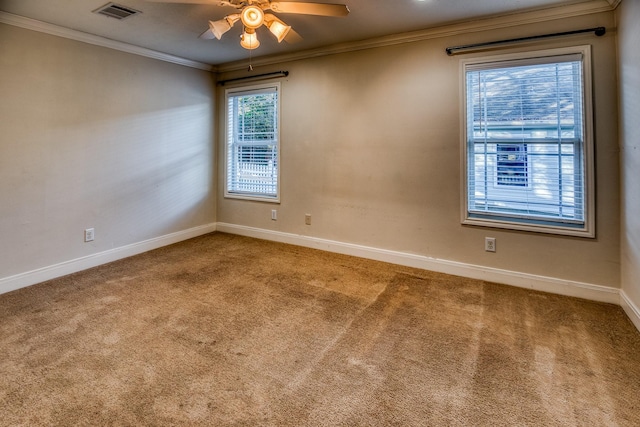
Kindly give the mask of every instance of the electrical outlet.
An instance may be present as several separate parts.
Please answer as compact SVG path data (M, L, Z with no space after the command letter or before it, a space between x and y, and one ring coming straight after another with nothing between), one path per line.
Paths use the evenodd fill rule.
M491 237L485 237L485 251L492 252L496 252L496 239Z
M311 214L305 214L305 224L307 225L311 225Z
M95 232L94 228L89 228L84 230L84 241L87 242L93 241L95 237Z

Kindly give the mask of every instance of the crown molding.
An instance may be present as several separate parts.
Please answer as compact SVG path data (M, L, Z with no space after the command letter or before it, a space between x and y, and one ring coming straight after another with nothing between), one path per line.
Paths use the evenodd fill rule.
M539 9L527 12L507 14L469 22L454 23L439 27L387 36L360 41L339 44L298 52L254 58L252 62L254 66L264 66L324 56L415 42L464 34L512 27L549 21L549 16L553 16L553 20L559 20L586 15L614 11L623 0L592 0L590 2ZM87 33L0 11L0 23L6 24L44 33L117 50L124 52L159 60L202 70L221 73L246 69L246 60L234 61L216 66L199 62Z
M215 71L215 67L209 65L149 49L91 34L80 31L74 30L48 23L2 11L0 11L0 23L2 23L73 40L104 47L132 54L159 60L193 68L209 71Z
M607 0L610 4L612 8L612 9L616 9L620 4L623 1L621 0Z
M549 21L553 21L605 12L610 12L616 8L610 2L618 3L622 0L594 0L589 2L563 6L550 7L526 12L507 14L469 22L461 22L439 27L381 37L362 41L338 44L299 52L255 58L251 61L253 66L263 66L355 51L396 45L477 32L513 27ZM240 60L219 65L216 70L220 73L242 70L246 69L246 60Z

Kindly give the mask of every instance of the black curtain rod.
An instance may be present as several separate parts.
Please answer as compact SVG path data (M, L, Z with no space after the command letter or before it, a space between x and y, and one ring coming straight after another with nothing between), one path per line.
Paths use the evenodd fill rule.
M245 80L250 79L265 79L279 77L287 77L290 73L287 71L276 71L278 72L273 72L255 75L253 75L224 80L218 81L218 84L223 86L227 83L232 82Z
M447 55L452 55L456 51L471 49L488 46L526 41L544 38L554 37L577 34L581 33L594 32L596 36L603 36L606 32L605 27L598 27L594 28L579 30L534 36L533 36L497 41L480 43L446 48Z

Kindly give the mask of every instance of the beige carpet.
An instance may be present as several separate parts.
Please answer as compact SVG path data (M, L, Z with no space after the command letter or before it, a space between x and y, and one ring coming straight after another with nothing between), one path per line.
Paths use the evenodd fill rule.
M536 292L275 243L216 233L0 296L0 425L123 426L137 425L284 426L640 426L640 335L619 307Z

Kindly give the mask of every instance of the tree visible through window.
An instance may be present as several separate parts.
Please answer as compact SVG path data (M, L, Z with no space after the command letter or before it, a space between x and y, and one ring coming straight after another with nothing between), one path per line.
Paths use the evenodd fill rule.
M570 235L588 232L587 209L589 205L587 179L587 133L586 129L584 53L556 56L471 63L464 65L466 97L466 222L512 228L532 228L543 231L561 232L565 229Z
M238 91L227 91L227 150L226 195L240 197L278 199L278 153L279 149L278 110L278 86L270 86Z

